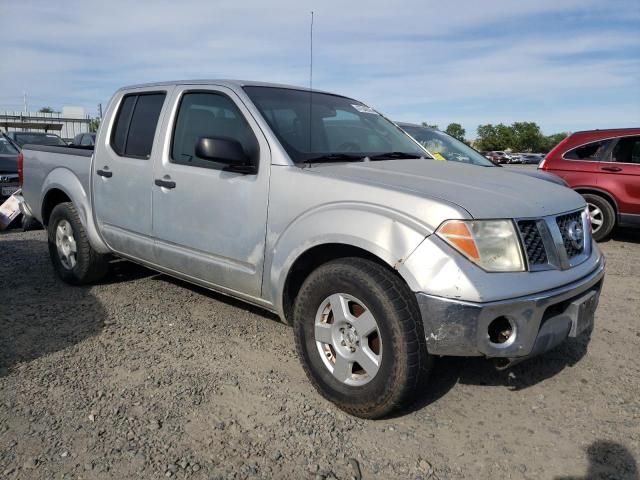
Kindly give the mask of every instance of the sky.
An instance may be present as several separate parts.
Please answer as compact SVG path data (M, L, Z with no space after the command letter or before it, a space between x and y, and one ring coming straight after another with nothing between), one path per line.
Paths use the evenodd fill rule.
M537 121L545 134L586 129L640 126L640 0L426 0L390 1L280 0L64 1L0 0L0 48L3 53L0 69L0 110L22 111L25 91L30 111L44 107L81 106L95 116L99 102L105 107L114 91L124 85L164 80L207 78L229 78L277 82L303 86L309 86L310 11L314 10L313 87L354 97L397 121L426 122L444 127L451 122L461 123L472 139L479 124L521 121Z

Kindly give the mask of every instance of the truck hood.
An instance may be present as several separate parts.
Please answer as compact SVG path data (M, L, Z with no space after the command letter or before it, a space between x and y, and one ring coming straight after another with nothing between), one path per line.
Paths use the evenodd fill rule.
M0 173L17 173L17 155L0 154Z
M537 170L533 170L518 168L520 169L510 169L511 172L536 178L544 180L561 185L567 187L568 185L562 178L551 173L543 171Z
M545 180L511 172L507 169L475 166L456 162L449 162L418 159L374 161L358 163L323 164L314 165L309 171L318 174L355 182L380 186L399 191L409 192L420 197L443 200L462 207L474 218L510 218L537 217L556 214L585 207L585 203L582 197L571 189Z

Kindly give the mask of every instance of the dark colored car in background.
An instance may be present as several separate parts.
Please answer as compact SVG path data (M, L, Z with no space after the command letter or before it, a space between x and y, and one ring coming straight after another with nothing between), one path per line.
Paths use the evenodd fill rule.
M493 162L471 147L444 132L432 128L410 123L397 122L396 124L425 148L435 160L453 161L472 164L483 167L494 167L501 168L501 166ZM511 172L537 178L564 186L568 186L561 178L555 175L531 169L510 169Z
M502 151L492 151L488 153L488 158L490 158L493 163L498 164L506 164L511 163L511 158L506 152Z
M71 143L74 146L91 147L95 146L96 133L81 133L76 135Z
M561 177L575 190L583 195L589 207L594 239L599 240L605 239L616 225L640 226L640 128L583 131L574 133L561 142L550 152L538 168L555 174Z
M67 146L67 143L59 136L52 133L23 131L21 132L7 132L5 135L21 148L21 147L26 144L57 146Z
M521 164L533 164L537 165L538 164L543 160L544 156L539 154L521 154L519 158Z
M12 132L0 133L0 200L3 200L13 194L19 187L18 177L17 158L22 146L26 144L57 146L67 146L63 139L55 134L43 132L20 131Z
M18 148L12 142L5 134L0 133L0 204L6 198L12 195L19 188L17 164L17 159L19 152Z

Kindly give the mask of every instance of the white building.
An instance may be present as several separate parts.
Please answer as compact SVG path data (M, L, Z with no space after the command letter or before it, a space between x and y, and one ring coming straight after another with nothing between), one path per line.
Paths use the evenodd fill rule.
M89 116L82 107L63 107L62 112L56 113L28 112L0 112L0 130L8 132L11 131L40 131L56 133L66 140L71 140L75 135L89 131L89 125L91 120Z

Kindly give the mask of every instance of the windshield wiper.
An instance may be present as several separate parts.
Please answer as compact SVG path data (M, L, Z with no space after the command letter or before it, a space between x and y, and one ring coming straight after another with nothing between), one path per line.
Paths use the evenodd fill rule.
M354 161L363 161L363 157L362 155L343 153L331 153L323 155L306 159L301 163L312 163L331 162Z
M389 152L373 155L368 156L369 159L373 161L379 160L394 159L413 159L424 158L424 156L416 153L403 152L397 151L392 151L394 152Z

